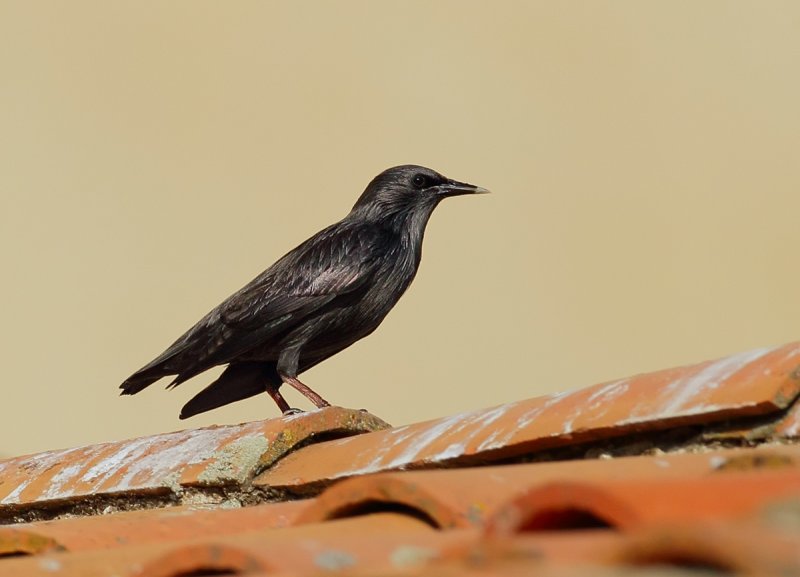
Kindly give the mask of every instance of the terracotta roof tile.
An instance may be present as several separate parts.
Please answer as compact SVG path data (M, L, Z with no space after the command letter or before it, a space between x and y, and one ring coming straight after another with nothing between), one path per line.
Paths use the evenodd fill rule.
M269 466L295 447L316 438L351 435L388 427L385 423L365 412L332 407L326 409L266 421L182 431L131 440L49 452L0 462L0 514L26 504L51 504L83 497L141 494L180 496L185 489L193 487L223 487L245 483L261 468Z
M599 526L627 530L632 530L651 525L755 516L773 503L800 496L800 469L795 468L779 472L732 473L707 477L700 482L695 478L656 478L635 480L578 481L574 480L535 484L491 515L488 531L506 534L525 531L543 531L586 526Z
M64 547L58 541L47 536L37 531L29 531L21 528L13 527L0 527L0 558L21 555L32 555L56 551L64 550Z
M367 436L346 438L319 446L309 446L288 456L256 479L255 484L295 488L350 476L411 467L453 465L504 459L532 452L640 433L699 424L707 425L755 415L778 418L800 393L800 378L796 371L800 363L800 342L770 349L760 349L686 367L666 370L605 383L568 393L562 393L384 431ZM797 430L791 424L785 426L788 433ZM309 469L308 462L315 462L315 468Z
M293 524L298 513L309 504L304 501L285 502L255 505L250 507L234 508L183 506L68 518L14 525L46 540L51 540L69 551L116 547L188 539L213 538L222 532L243 532L286 527ZM0 536L3 529L0 525Z
M777 424L775 428L774 436L786 439L795 439L800 438L800 402L795 402L785 416Z
M746 575L797 575L800 568L800 537L793 535L771 531L767 528L756 525L739 524L733 527L720 523L706 523L690 525L675 525L655 528L627 539L607 557L607 562L629 566L656 565L670 564L711 569L725 574Z
M535 575L542 569L574 566L583 570L585 575L594 575L595 570L605 568L609 570L631 569L668 571L669 575L682 574L681 569L685 570L687 575L720 575L798 575L800 542L796 535L774 531L761 525L744 523L703 523L662 525L629 533L619 533L597 530L524 534L511 538L494 541L486 539L461 557L461 561L478 558L486 566L502 566L519 559L527 560L529 571L533 560L538 562Z
M700 454L679 454L654 457L633 457L600 461L586 460L450 470L440 470L377 474L352 478L333 485L298 513L295 523L313 523L339 518L370 508L401 507L440 528L483 526L504 505L518 506L514 496L533 491L537 494L524 503L557 503L573 498L576 507L581 495L587 496L585 511L603 517L596 507L609 506L609 525L641 523L649 516L675 514L686 520L709 510L720 516L724 513L736 514L749 503L754 507L773 495L793 494L800 491L800 447L776 447L739 449ZM660 493L670 497L659 503L663 506L682 495L706 499L704 506L694 506L690 509L668 507L666 511L652 505L649 498ZM732 494L749 483L753 485L746 495L730 501L724 488ZM628 511L629 515L611 513L615 509ZM619 481L620 471L625 471L625 482ZM539 499L538 490L547 498Z
M723 427L713 431L709 431L705 436L709 439L718 439L722 440L741 439L750 442L761 442L767 440L791 440L800 438L800 402L796 401L784 411L775 416L769 416L744 423L733 422L727 427Z
M664 564L680 567L707 567L743 574L792 575L797 569L798 536L750 524L729 526L717 523L660 526L627 534L599 530L585 530L537 535L529 533L500 540L469 530L431 532L414 528L410 531L388 513L350 521L335 521L306 533L292 530L270 534L242 534L233 539L226 537L212 541L126 547L110 551L97 551L69 554L46 554L36 557L3 560L2 568L10 575L63 575L67 576L126 575L145 577L165 577L209 574L213 572L287 574L317 574L322 571L343 571L347 574L439 574L443 571L472 570L500 575L517 574L520 562L530 572L533 564L538 574L561 570L573 566L587 571L626 567L649 567Z
M15 575L44 575L59 565L59 575L183 575L194 572L216 570L242 571L269 570L317 571L358 567L404 565L426 562L440 551L450 547L463 536L454 532L438 533L425 524L408 516L382 512L362 517L276 531L246 532L229 531L221 523L219 535L201 540L171 540L156 544L125 546L61 554L49 554L2 561L0 571L11 571ZM364 535L371 535L367 544Z
M800 447L797 443L799 344L739 354L717 361L624 379L572 392L388 430L383 422L367 413L334 408L257 423L192 430L0 461L0 527L0 577L54 576L179 577L230 574L265 575L429 575L696 575L698 570L747 575L800 575Z

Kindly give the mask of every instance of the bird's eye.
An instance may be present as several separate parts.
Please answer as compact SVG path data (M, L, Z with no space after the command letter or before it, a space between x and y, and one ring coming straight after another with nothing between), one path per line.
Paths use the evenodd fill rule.
M412 181L415 187L419 188L420 189L424 188L427 182L427 178L423 175L422 174L418 174L413 177Z

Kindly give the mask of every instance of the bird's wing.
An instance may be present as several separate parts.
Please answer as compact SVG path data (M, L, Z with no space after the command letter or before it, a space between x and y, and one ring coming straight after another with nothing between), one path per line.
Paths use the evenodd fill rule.
M335 299L355 292L373 277L380 251L375 250L382 240L380 232L369 228L349 228L339 224L326 229L299 246L249 284L218 307L219 316L216 331L217 342L208 353L207 361L215 365L227 362L251 349L264 345L273 337L299 324Z
M369 228L342 227L341 223L324 230L296 248L226 301L220 307L220 321L232 330L239 331L274 333L268 325L288 316L298 319L318 309L337 297L352 293L373 277L380 253L376 249L381 240L380 232Z
M266 324L290 314L297 318L298 314L311 312L326 304L336 297L353 292L372 277L379 255L376 249L380 241L379 232L369 229L340 228L335 225L319 233L282 258L261 275L223 303L219 308L221 322L232 329L259 330Z
M154 374L157 368L162 375L177 374L176 385L214 366L227 363L250 350L268 345L271 339L298 325L337 298L351 294L373 278L382 251L377 250L384 238L381 232L367 228L350 228L340 223L322 231L293 250L256 278L209 313L161 355L133 376Z

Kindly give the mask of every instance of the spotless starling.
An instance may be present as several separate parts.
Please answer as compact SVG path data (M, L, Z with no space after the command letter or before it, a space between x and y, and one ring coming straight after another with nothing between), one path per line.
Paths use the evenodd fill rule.
M161 378L175 375L169 389L213 367L227 364L223 374L184 405L179 418L186 418L266 391L284 413L291 409L279 390L284 383L294 387L318 407L328 406L328 402L298 379L298 375L373 332L411 284L420 264L424 232L432 212L445 197L489 192L484 188L452 180L426 167L407 165L387 169L372 180L346 217L303 242L211 311L156 358L121 383L122 394L135 394Z

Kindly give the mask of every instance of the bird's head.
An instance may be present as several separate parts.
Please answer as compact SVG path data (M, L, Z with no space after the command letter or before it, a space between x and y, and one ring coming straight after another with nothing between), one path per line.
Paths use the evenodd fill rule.
M446 177L431 169L414 165L402 165L385 170L372 180L353 207L354 211L363 210L375 216L390 216L400 213L418 212L429 214L442 199L451 196L486 193L490 191L481 187L453 180Z

